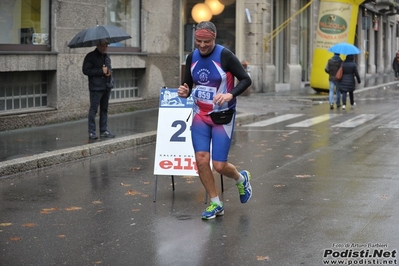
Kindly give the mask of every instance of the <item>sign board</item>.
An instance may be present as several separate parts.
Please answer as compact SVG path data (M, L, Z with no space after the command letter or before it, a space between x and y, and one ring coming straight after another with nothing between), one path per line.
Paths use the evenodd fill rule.
M190 128L192 121L192 114L193 100L191 96L187 99L178 97L177 88L162 88L160 94L160 99L158 119L154 168L154 175L178 175L183 176L187 175L194 176L198 176L194 151L192 145Z

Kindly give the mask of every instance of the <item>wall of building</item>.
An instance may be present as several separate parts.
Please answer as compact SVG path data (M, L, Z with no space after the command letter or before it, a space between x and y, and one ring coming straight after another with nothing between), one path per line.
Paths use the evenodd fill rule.
M31 71L49 71L49 78L51 82L48 91L48 107L41 110L27 112L23 115L17 114L0 115L0 130L9 130L22 127L35 126L73 120L87 117L89 105L89 95L87 77L82 74L82 65L84 56L95 48L81 48L71 49L67 46L70 40L82 29L105 24L106 0L89 0L85 1L75 0L51 0L51 52L15 52L3 53L0 57L0 72ZM163 86L172 87L178 86L180 78L179 33L180 0L147 0L142 2L141 13L142 52L138 53L129 52L117 53L110 52L113 69L139 69L141 74L140 88L141 98L129 102L115 103L110 104L110 114L137 109L154 107L158 106L159 89Z

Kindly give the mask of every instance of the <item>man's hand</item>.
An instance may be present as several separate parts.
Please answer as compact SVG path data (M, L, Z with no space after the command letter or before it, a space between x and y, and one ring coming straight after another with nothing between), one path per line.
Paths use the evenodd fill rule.
M228 102L233 99L233 95L231 93L227 93L225 94L218 94L214 97L213 101L215 105L216 104L220 106L224 103L227 102Z
M189 88L187 84L185 82L184 84L179 86L178 91L178 96L180 97L187 98L189 94Z
M107 75L108 71L108 69L104 64L102 68L103 74Z

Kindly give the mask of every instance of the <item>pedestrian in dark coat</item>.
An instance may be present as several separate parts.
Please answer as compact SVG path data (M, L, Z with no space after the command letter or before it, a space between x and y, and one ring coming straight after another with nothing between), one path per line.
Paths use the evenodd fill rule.
M350 103L352 107L355 106L354 95L353 93L355 89L355 77L359 85L361 82L360 77L358 71L356 63L354 61L354 55L348 55L343 63L343 75L342 79L339 84L339 89L341 93L342 97L342 101L343 105L342 108L344 111L346 107L346 103L347 93L349 93Z
M108 129L108 108L111 91L114 85L112 73L111 62L109 55L107 53L108 45L108 41L102 39L94 51L90 52L85 56L82 68L83 73L88 76L88 80L90 95L90 105L88 117L88 125L89 139L94 140L98 139L96 132L96 127L95 118L99 107L100 110L100 115L99 119L100 129L100 138L114 138L115 136Z
M394 69L395 80L398 80L399 76L399 50L396 54L395 58L393 60L392 65L393 71Z

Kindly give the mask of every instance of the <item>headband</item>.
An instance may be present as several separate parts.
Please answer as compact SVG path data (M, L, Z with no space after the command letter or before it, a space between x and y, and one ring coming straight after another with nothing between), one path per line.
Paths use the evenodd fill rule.
M195 38L206 39L215 39L216 37L216 33L211 31L207 29L200 29L195 31Z

